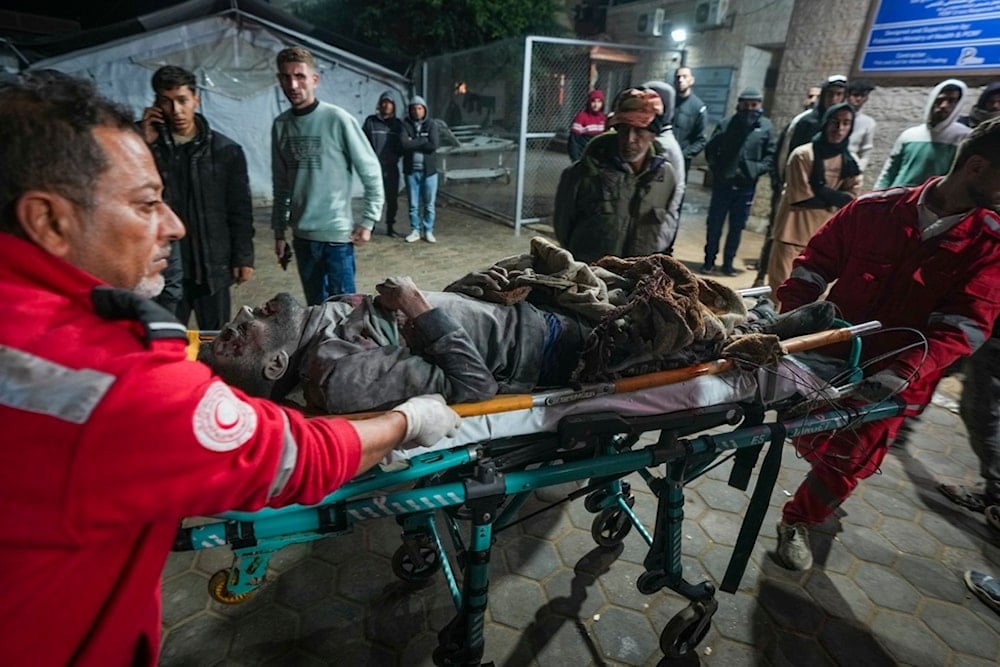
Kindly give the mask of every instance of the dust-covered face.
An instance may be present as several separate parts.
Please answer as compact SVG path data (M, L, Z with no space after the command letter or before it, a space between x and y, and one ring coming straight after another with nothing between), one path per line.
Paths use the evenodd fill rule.
M275 353L283 349L291 355L299 341L305 310L289 293L281 293L257 308L243 306L232 321L226 324L210 345L203 346L199 358L210 366L228 383L254 395L268 396L273 382L264 376L265 366Z

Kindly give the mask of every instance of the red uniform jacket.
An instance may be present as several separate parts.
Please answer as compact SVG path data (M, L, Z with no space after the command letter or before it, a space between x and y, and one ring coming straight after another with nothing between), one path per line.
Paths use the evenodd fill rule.
M251 510L267 505L316 502L354 475L360 460L360 443L352 426L339 419L308 420L266 401L250 398L213 377L207 365L186 360L184 339L160 336L172 327L124 318L98 303L96 293L108 294L95 278L11 235L0 233L0 423L3 429L0 474L0 665L93 665L102 667L156 663L160 629L159 578L181 517L238 509ZM145 305L129 293L114 291Z
M976 209L945 233L922 242L920 235L917 205L922 191L936 178L917 188L896 188L863 196L841 209L818 231L794 263L791 277L778 289L777 297L786 311L819 298L831 282L836 281L827 298L838 305L844 318L853 323L879 319L885 328L909 327L925 333L928 347L918 345L872 368L888 367L911 381L902 396L915 411L926 405L945 369L959 358L977 349L989 336L1000 309L1000 214L989 209ZM899 330L869 335L862 340L865 360L920 340L914 333Z

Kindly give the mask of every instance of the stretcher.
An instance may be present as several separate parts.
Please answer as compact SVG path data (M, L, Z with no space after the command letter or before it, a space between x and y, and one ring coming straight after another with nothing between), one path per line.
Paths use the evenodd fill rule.
M515 150L516 144L512 140L486 134L477 126L458 126L450 129L443 121L438 121L439 130L442 136L442 144L437 150L444 181L504 180L506 184L510 183L511 169L504 164L504 153ZM492 154L496 155L496 166L480 166L473 168L448 168L449 156L482 157L487 158Z
M441 573L456 608L456 616L441 631L433 659L437 665L479 665L485 653L484 617L488 604L490 551L495 534L519 521L518 511L535 490L571 482L586 482L569 499L583 498L586 509L595 514L591 532L598 546L615 547L635 528L649 548L636 587L645 595L668 589L686 598L690 604L665 624L659 644L666 657L682 657L692 652L706 635L718 604L710 581L690 582L683 575L681 548L685 484L718 464L724 455L734 459L728 484L746 492L758 462L760 468L746 515L720 589L736 592L759 532L778 471L785 439L839 429L902 414L903 404L895 398L873 404L846 397L861 375L858 363L862 334L881 328L876 321L788 339L781 344L785 355L775 367L749 368L727 359L605 383L524 395L503 395L483 402L453 406L463 419L458 434L431 447L407 450L333 492L317 505L229 513L180 529L173 549L181 551L231 546L233 563L210 579L209 594L222 603L238 603L250 597L264 581L270 557L285 546L348 533L357 522L393 516L402 527L402 542L392 558L393 573L406 582L422 584ZM807 350L849 340L852 351L832 382L817 375L803 359ZM634 499L625 476L638 473L657 499L655 524L645 527L633 510ZM642 435L659 432L654 444L638 445Z

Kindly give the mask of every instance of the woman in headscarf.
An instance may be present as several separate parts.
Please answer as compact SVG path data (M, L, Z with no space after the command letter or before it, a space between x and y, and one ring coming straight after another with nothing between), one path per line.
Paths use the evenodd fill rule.
M811 142L798 147L790 153L785 171L786 179L773 230L773 245L767 271L772 293L790 276L793 261L802 251L812 236L835 212L855 198L861 192L861 171L848 146L854 120L854 111L848 103L840 103L828 108L823 117L820 131L814 135Z

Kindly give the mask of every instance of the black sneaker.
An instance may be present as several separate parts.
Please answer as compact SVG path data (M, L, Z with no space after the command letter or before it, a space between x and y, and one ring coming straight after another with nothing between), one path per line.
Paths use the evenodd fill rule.
M701 274L707 275L711 275L715 270L715 266L712 264L706 263L701 266L699 270Z
M721 271L724 275L732 277L739 275L743 272L738 270L731 266L723 266Z

